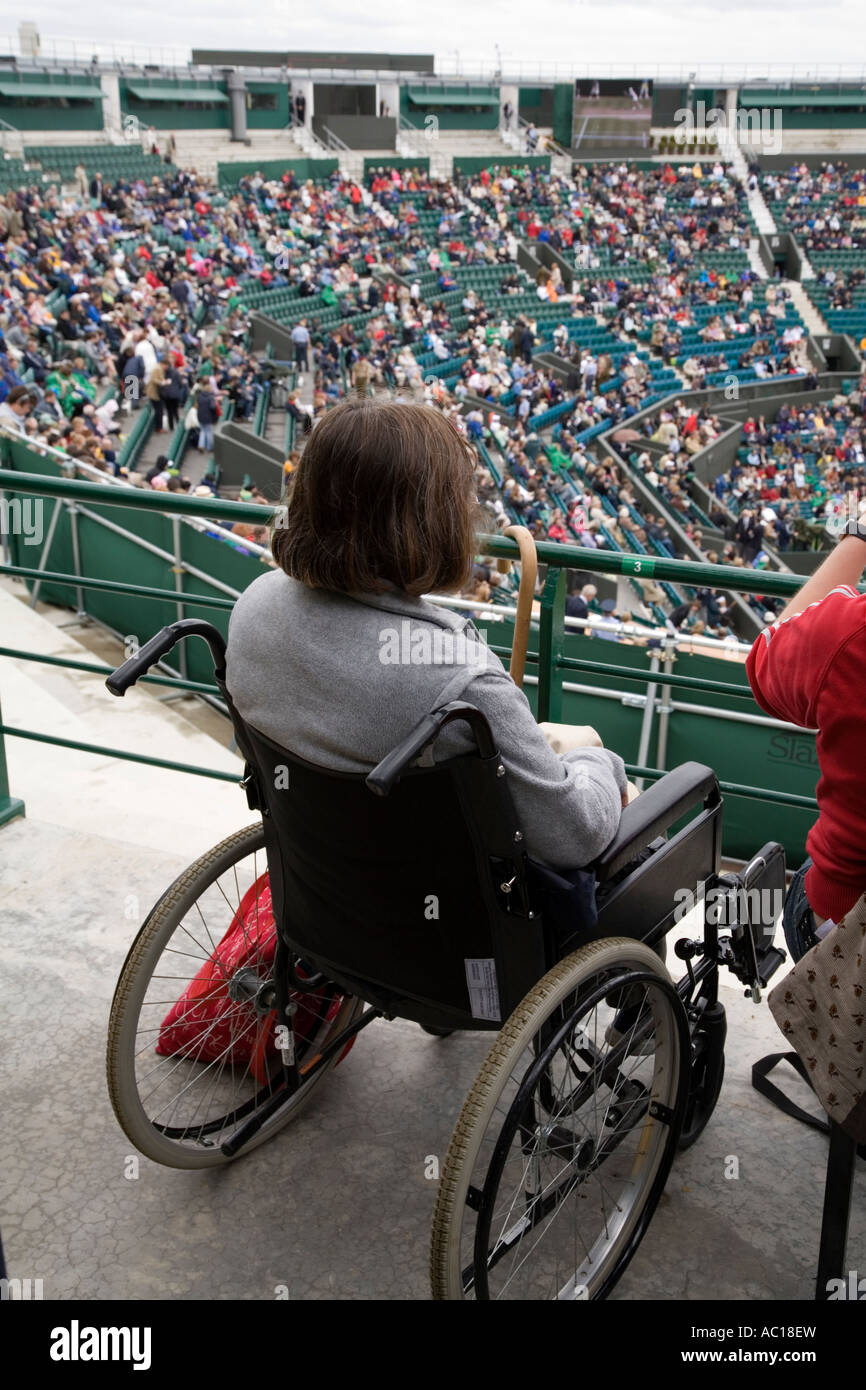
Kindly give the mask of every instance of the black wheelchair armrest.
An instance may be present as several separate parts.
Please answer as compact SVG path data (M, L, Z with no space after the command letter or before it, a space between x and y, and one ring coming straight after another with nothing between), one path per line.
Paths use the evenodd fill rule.
M594 871L599 884L604 883L632 860L660 834L665 831L698 802L717 802L720 796L715 774L711 768L695 762L688 762L663 776L624 809L616 836L607 848L590 867Z
M435 740L446 725L456 720L462 720L469 724L475 737L479 754L483 758L495 757L497 749L488 721L482 712L474 706L465 702L455 701L442 706L425 716L402 742L382 759L365 780L369 790L380 796L387 796L402 775Z

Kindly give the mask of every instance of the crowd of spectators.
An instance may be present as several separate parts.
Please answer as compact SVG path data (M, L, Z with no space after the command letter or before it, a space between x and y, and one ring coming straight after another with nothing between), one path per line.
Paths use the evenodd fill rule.
M463 239L477 257L489 261L506 258L513 237L549 244L583 271L601 267L653 267L665 264L672 269L694 264L707 253L744 252L748 244L749 224L746 195L730 167L721 164L665 165L642 170L625 162L577 167L571 179L537 169L490 171L456 180L452 187L429 186L426 206L440 211L439 234L464 228Z
M770 211L780 230L794 234L807 254L831 250L862 249L866 246L866 170L850 168L845 161L826 162L813 171L803 163L794 163L785 173L765 172L760 176L760 186ZM751 178L758 187L759 175L752 172Z
M301 188L255 176L242 182L238 195L252 205L268 260L249 264L261 287L288 287L311 305L302 325L315 352L317 409L338 398L346 384L413 391L453 412L468 392L494 404L504 400L523 425L567 400L572 408L562 423L574 432L627 420L652 394L651 368L638 351L638 336L662 363L676 363L684 334L693 328L707 349L685 355L682 368L696 387L715 369L731 366L730 358L713 355L713 341L744 340L734 368L759 375L798 370L795 351L803 326L787 321L783 290L755 302L752 271L720 272L706 257L713 252L742 249L748 228L745 195L728 170L719 163L642 171L622 164L578 169L574 181L537 170L494 169L445 181L413 169L372 171L367 188L335 178L330 185ZM533 284L515 265L518 237L547 242L573 256L587 252L585 270L566 292L559 264L540 269ZM631 342L634 351L610 354L571 340L567 323L581 319L606 325L613 347ZM566 382L531 361L534 350L547 339L575 365ZM459 273L480 264L501 268L493 293L473 287ZM650 267L650 274L635 281L624 274L629 261ZM470 412L469 431L483 430L480 412ZM320 323L324 309L337 308L340 320ZM561 322L540 307L562 303ZM373 280L364 274L374 264L386 274ZM719 311L708 320L694 315L708 306ZM539 302L539 311L526 308L527 292ZM454 369L448 386L437 364ZM430 362L440 380L429 379Z
M118 474L122 440L145 401L151 402L157 432L171 432L182 418L190 423L192 444L208 451L221 402L231 400L240 419L249 416L261 385L260 364L243 349L245 327L231 296L250 259L249 231L240 200L218 198L207 182L167 164L164 174L150 180L90 181L96 196L37 184L6 193L0 218L0 416L6 428L91 467ZM209 311L221 320L206 342L201 327Z
M715 493L738 518L737 526L750 526L750 550L765 540L784 552L797 534L808 535L808 528L798 527L798 522L820 523L817 531L841 519L866 514L866 429L858 394L851 397L836 397L832 401L783 406L773 421L750 417L743 426L743 440L736 463L714 481Z
M0 219L0 425L94 468L121 473L122 442L143 402L151 402L155 429L169 437L181 422L190 430L190 447L211 450L214 425L228 406L237 420L251 420L264 383L263 364L244 347L250 305L265 308L289 291L291 337L299 371L313 372L312 410L293 393L287 405L302 431L347 389L399 391L445 411L472 439L494 441L503 458L500 483L480 466L478 490L498 522L519 518L541 539L678 554L667 523L642 507L617 466L586 454L582 435L627 423L653 395L654 364L675 365L692 387L723 367L763 375L800 370L802 329L782 287L757 285L747 264L714 259L744 250L749 228L745 191L723 164L641 169L619 163L580 168L572 181L536 170L499 169L444 181L413 169L374 171L366 185L340 173L318 182L247 176L231 192L171 165L150 181L97 179L74 195L54 186L23 188L4 197ZM686 480L690 456L717 437L717 419L681 408L656 421L654 437L666 450L639 455L640 467L690 538L701 538ZM781 550L791 541L787 502L797 502L798 457L773 467L771 496L762 496L780 441L760 424L745 466L729 480L740 518L767 502L761 522ZM518 240L548 244L563 257L530 277L517 266ZM190 487L167 452L136 481L173 491ZM562 406L553 449L544 448L534 421ZM822 174L818 195L836 191L833 180L855 194L842 165ZM572 365L570 374L531 360L543 343ZM836 462L845 491L860 485L853 454ZM734 536L735 556L748 564L751 539ZM601 330L605 340L582 341L581 323ZM734 341L743 348L733 360L714 347ZM838 283L840 303L864 273ZM473 267L492 267L493 280L472 279ZM487 408L504 405L510 416L504 424ZM828 497L839 480L829 472Z

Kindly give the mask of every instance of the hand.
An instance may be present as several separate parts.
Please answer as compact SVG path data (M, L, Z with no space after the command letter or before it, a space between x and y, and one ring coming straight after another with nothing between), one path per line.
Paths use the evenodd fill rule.
M590 726L575 726L542 722L539 727L547 740L555 752L562 754L579 747L602 747L602 740L596 731Z
M634 799L640 795L638 788L628 781L626 793L622 795L621 802L623 809L627 807Z

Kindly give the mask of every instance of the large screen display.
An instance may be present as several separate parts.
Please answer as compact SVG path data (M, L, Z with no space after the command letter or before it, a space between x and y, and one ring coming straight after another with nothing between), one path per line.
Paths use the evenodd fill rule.
M652 115L652 81L638 76L633 79L587 79L575 81L575 91L572 145L578 156L605 158L618 156L635 157L648 150Z

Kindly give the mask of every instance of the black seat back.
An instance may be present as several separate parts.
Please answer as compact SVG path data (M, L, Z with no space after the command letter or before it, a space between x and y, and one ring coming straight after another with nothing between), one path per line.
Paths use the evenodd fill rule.
M387 1012L439 1027L496 1029L548 967L541 916L532 914L528 888L526 855L498 756L466 755L427 769L406 769L386 796L373 795L363 774L340 774L305 762L249 727L233 711L238 743L253 773L263 816L272 893L278 929L296 952L353 993Z

